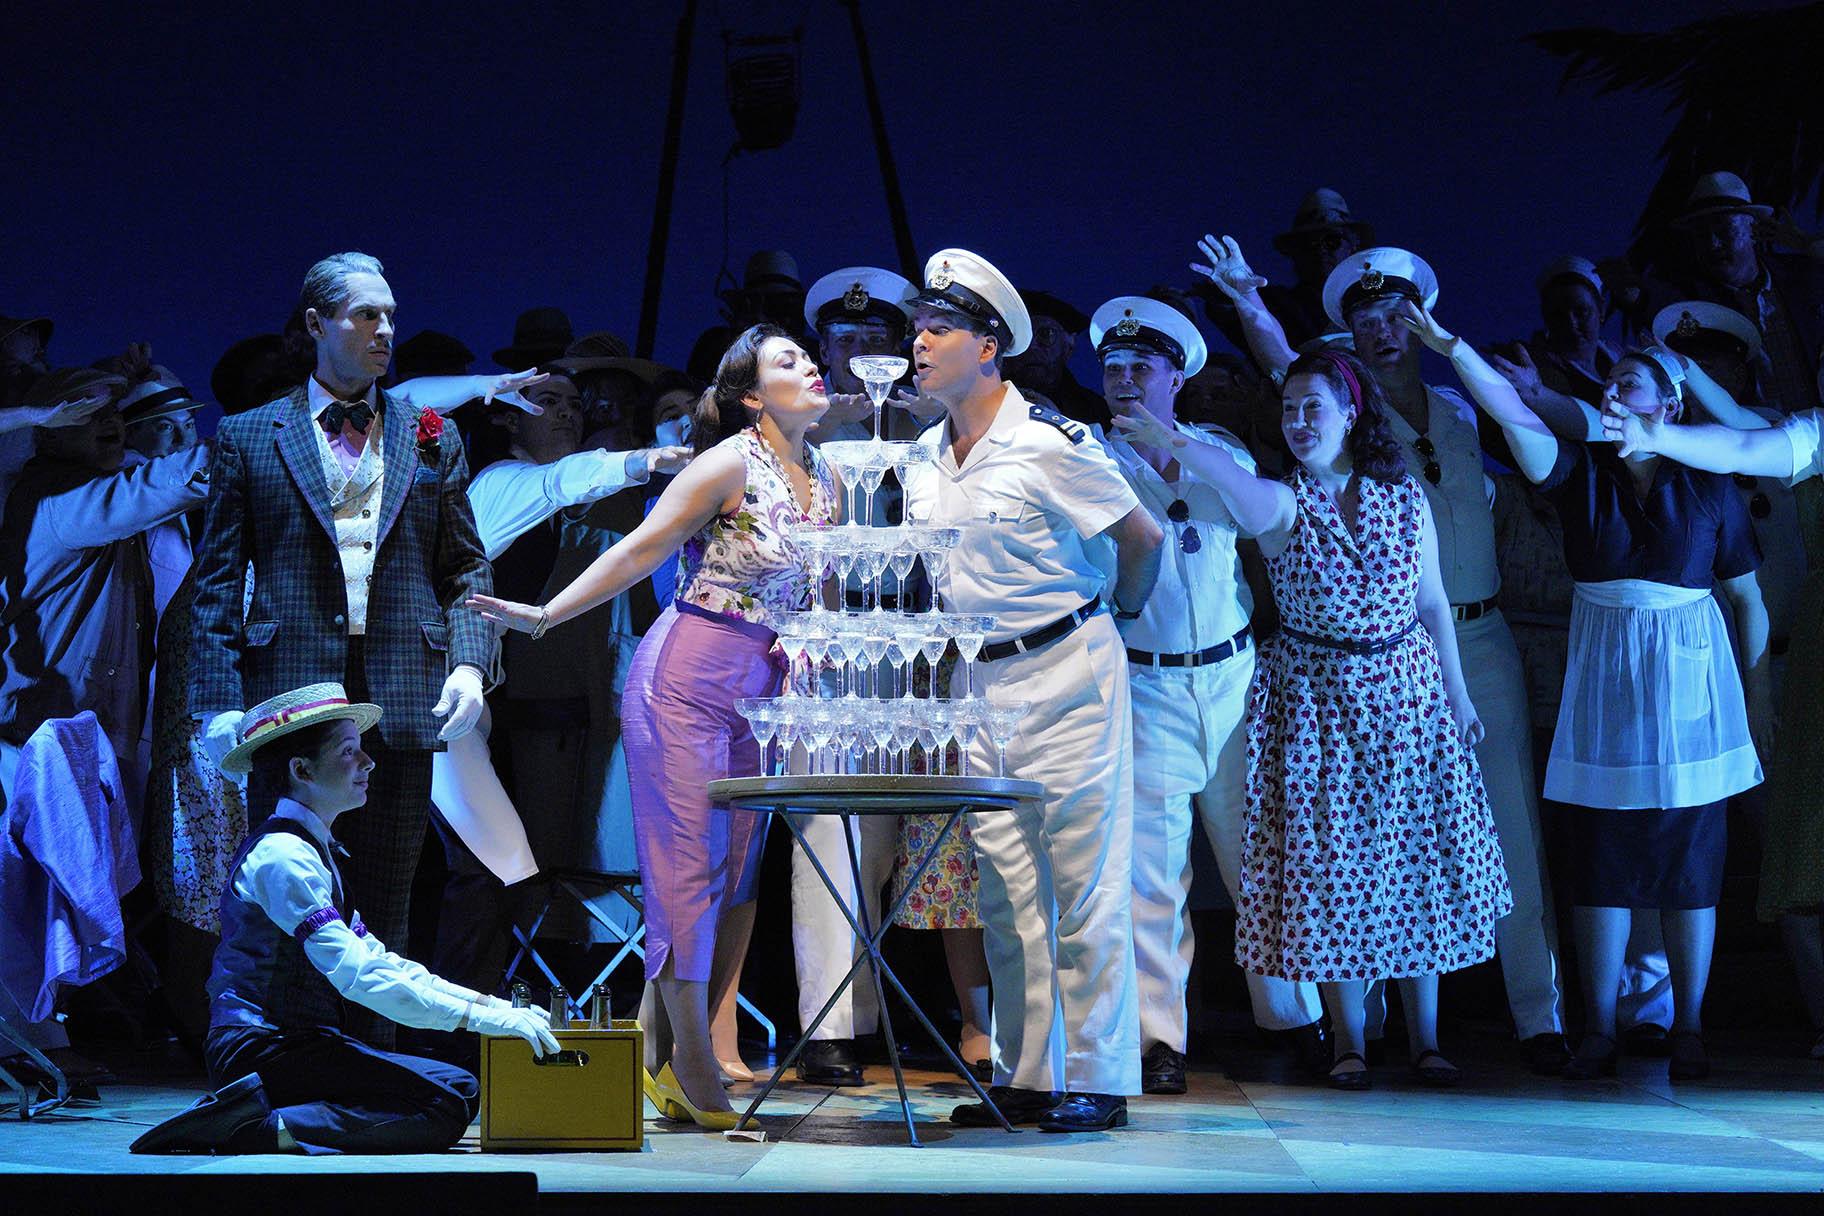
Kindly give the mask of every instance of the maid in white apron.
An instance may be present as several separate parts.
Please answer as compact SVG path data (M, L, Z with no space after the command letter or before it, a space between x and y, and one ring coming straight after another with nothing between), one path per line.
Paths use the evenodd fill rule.
M1762 781L1747 704L1766 707L1767 617L1754 573L1761 560L1748 512L1730 480L1655 457L1623 459L1609 443L1564 444L1552 472L1540 483L1562 515L1567 563L1576 582L1564 690L1546 778L1545 797L1567 805L1576 929L1587 1006L1586 1037L1564 1075L1575 1080L1613 1073L1616 1058L1615 1003L1632 908L1658 909L1672 974L1675 1014L1670 1072L1674 1080L1700 1077L1709 1071L1699 1022L1722 880L1727 798ZM1611 369L1604 400L1640 414L1677 410L1682 374L1671 355L1657 350L1626 355ZM1743 656L1739 667L1714 589L1731 606Z

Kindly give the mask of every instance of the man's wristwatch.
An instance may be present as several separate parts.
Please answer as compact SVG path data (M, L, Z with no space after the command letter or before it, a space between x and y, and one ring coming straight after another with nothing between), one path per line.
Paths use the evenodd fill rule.
M1128 611L1121 609L1118 605L1114 605L1112 614L1115 620L1120 621L1131 621L1139 619L1142 614L1140 610Z

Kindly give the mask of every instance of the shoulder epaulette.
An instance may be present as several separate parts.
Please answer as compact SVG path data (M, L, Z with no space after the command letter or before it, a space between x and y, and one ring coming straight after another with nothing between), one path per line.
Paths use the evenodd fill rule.
M1054 427L1066 437L1072 445L1082 442L1088 433L1084 425L1067 417L1055 409L1039 404L1031 404L1029 408L1029 417L1033 420L1042 422Z

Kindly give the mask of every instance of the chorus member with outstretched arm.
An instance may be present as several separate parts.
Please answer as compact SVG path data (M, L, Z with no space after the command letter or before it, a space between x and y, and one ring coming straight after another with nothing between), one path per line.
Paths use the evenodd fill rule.
M816 587L813 565L791 539L793 524L840 522L841 482L804 436L828 407L823 381L815 361L779 327L761 324L742 332L724 355L691 428L697 457L663 493L645 521L542 607L477 595L469 602L488 619L534 636L619 595L681 549L677 597L641 642L625 685L623 728L634 798L633 817L646 912L648 1064L659 1074L651 1095L665 1114L712 1128L733 1128L736 1119L718 1079L709 1023L710 987L740 961L718 950L720 924L730 910L754 899L764 820L711 808L706 790L710 780L759 771L758 745L734 706L737 699L777 694L782 677L771 656L776 636L768 622L772 613L806 608Z
M1727 477L1672 462L1627 440L1650 431L1678 451L1687 445L1664 421L1682 409L1684 370L1673 354L1656 349L1630 351L1613 364L1604 391L1604 409L1621 444L1560 442L1549 472L1538 477L1536 456L1523 469L1556 503L1575 592L1564 690L1546 780L1546 796L1570 806L1575 920L1587 1005L1586 1036L1564 1075L1575 1080L1613 1073L1617 1055L1616 1000L1634 907L1659 910L1673 990L1671 1078L1693 1079L1709 1072L1700 1023L1723 872L1727 799L1759 783L1771 718L1767 617L1755 572L1760 558L1747 508ZM1792 450L1782 431L1731 432L1717 428L1688 428L1711 435L1726 449L1734 436L1761 437L1754 446L1784 448L1782 474L1791 471ZM1536 445L1537 428L1508 422L1527 410L1516 396L1499 406L1505 433ZM1718 588L1734 614L1736 649L1711 591Z
M1387 977L1400 982L1416 1075L1427 1084L1452 1085L1461 1074L1437 1049L1437 976L1490 958L1496 922L1513 903L1473 747L1484 733L1462 671L1442 578L1432 512L1387 426L1384 398L1364 364L1346 352L1327 350L1293 360L1286 372L1281 429L1298 464L1286 482L1257 477L1216 444L1196 444L1139 412L1117 418L1115 427L1133 442L1167 448L1188 474L1216 487L1240 530L1255 535L1267 562L1282 620L1282 634L1262 644L1250 693L1247 807L1237 900L1236 960L1250 972L1318 984L1333 1022L1335 1052L1331 1083L1346 1090L1369 1087L1364 1054L1364 999L1368 982Z
M1425 379L1421 335L1404 319L1408 306L1434 308L1440 291L1436 275L1423 259L1405 250L1381 247L1358 251L1337 264L1324 284L1323 303L1335 329L1346 332L1386 402L1388 426L1430 507L1438 542L1439 569L1470 695L1488 729L1476 752L1513 891L1515 911L1497 926L1497 942L1509 1008L1529 1066L1538 1073L1555 1073L1566 1060L1554 906L1546 870L1531 745L1531 714L1519 653L1499 605L1499 567L1475 409L1457 389ZM1194 266L1231 297L1257 362L1281 376L1293 358L1278 324L1257 299L1258 282L1233 238L1206 236L1200 247L1208 262ZM1449 353L1453 370L1473 394L1486 395L1487 367L1473 349L1461 343ZM1384 1003L1376 991L1369 998L1369 1036L1377 1037Z

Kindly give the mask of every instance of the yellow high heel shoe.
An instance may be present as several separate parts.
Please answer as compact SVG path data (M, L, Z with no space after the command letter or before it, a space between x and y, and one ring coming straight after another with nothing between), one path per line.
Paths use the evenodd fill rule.
M674 1107L683 1112L674 1116L670 1109L664 1109L665 1117L677 1119L687 1118L703 1129L715 1131L727 1131L735 1128L740 1119L740 1113L733 1111L704 1111L692 1104L679 1083L668 1061L653 1084L654 1088L669 1107Z
M661 1117L676 1121L684 1121L690 1119L686 1109L676 1101L669 1098L660 1090L651 1073L642 1067L642 1084L645 1097L659 1113Z

